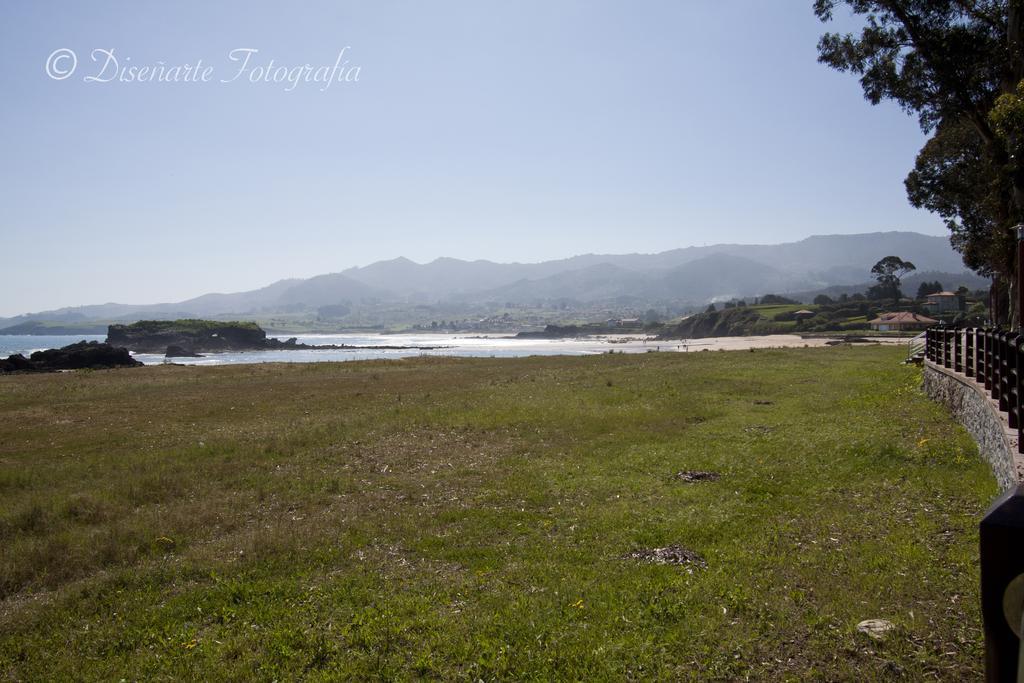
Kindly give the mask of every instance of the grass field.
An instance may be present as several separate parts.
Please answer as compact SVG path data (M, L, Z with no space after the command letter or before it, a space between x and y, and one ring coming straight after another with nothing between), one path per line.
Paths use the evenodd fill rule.
M511 359L424 359L332 364L154 368L0 377L0 680L568 679L609 680L971 680L982 668L975 524L998 490L969 437L919 391L920 371L900 365L902 348L839 348ZM625 557L634 550L678 544L701 555L706 565L650 565ZM896 623L887 640L875 642L854 628L869 617ZM712 470L721 478L690 484L672 477L681 470Z

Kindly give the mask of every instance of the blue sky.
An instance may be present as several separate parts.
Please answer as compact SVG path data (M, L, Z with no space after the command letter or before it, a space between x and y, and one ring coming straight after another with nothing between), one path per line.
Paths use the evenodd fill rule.
M938 218L907 206L902 181L924 139L914 120L892 105L872 107L863 100L857 80L816 63L816 42L823 29L807 0L687 0L619 2L596 0L379 0L290 3L247 2L57 2L8 0L0 5L0 51L4 94L0 101L0 233L3 247L0 316L87 303L176 301L210 291L241 291L285 277L304 277L403 255L422 262L441 256L532 262L590 252L649 252L719 242L776 243L821 234L899 229L945 234ZM232 49L252 48L251 66L332 66L344 47L349 68L358 67L358 82L297 84L236 81ZM122 66L205 64L214 67L211 82L84 82L84 76L105 77L89 57L94 49L111 50ZM77 70L63 81L47 76L47 57L61 47L77 53Z

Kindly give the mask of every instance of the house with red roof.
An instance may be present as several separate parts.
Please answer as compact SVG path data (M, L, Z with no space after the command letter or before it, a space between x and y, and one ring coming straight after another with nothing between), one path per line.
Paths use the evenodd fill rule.
M939 322L932 318L915 313L914 312L900 312L882 313L876 318L868 322L872 328L879 331L921 331Z

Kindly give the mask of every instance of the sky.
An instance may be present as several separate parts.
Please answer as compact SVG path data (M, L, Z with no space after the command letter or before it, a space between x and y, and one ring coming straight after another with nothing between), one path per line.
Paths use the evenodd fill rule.
M286 277L307 277L401 256L423 263L438 257L532 262L586 253L650 252L715 243L781 243L820 234L902 230L946 234L939 218L908 206L902 182L925 138L915 120L891 104L867 104L855 77L817 64L816 42L823 31L856 28L841 12L830 28L815 19L811 0L380 0L303 2L95 2L5 0L0 6L0 291L0 316L94 303L152 303L255 288Z

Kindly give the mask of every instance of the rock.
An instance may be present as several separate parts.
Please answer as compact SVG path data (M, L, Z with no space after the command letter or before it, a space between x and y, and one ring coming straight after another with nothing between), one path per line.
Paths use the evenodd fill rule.
M880 640L884 639L889 631L893 630L895 626L892 622L882 619L870 619L859 622L856 627L857 631L865 634L876 640Z
M693 482L708 481L714 481L719 479L720 475L715 472L695 470L686 470L678 472L674 475L674 479L689 483Z
M637 560L645 563L683 565L692 573L693 568L704 568L708 565L701 556L693 551L677 545L671 545L667 547L638 549L627 554L623 559Z
M31 362L21 354L15 354L10 356L5 360L0 360L0 372L4 373L13 372L33 371L35 369Z
M107 342L125 347L135 352L162 353L171 345L196 352L240 351L259 350L266 348L266 333L253 322L227 322L200 320L150 321L138 321L129 325L117 324L108 326Z
M119 367L131 367L142 366L141 362L131 357L128 349L94 341L90 342L83 341L60 348L35 352L30 357L30 361L37 366L45 370L56 370L89 368L100 369Z
M61 348L34 352L27 360L21 354L15 354L0 362L0 372L51 372L59 370L81 369L85 368L104 369L119 367L132 367L144 365L132 357L127 349L112 346L106 343L81 341Z
M195 351L176 345L168 345L164 356L168 358L177 357L203 357L202 354L196 353Z

